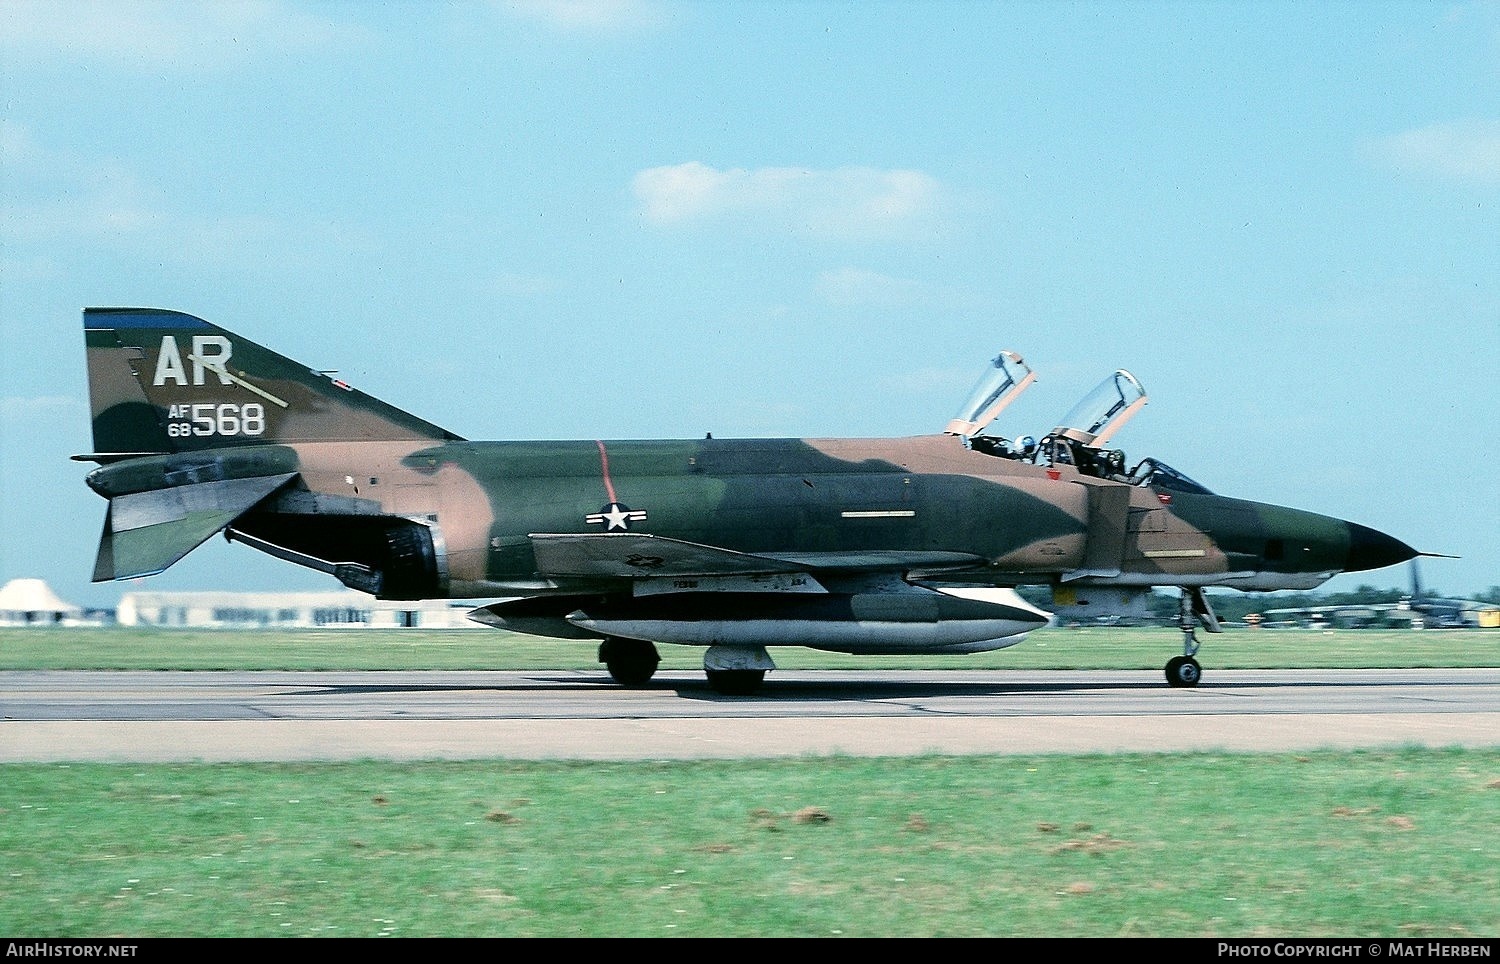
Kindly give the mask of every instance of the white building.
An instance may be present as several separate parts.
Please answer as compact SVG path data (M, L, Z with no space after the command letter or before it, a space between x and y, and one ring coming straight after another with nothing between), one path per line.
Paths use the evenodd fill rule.
M0 625L18 626L77 625L83 615L82 608L66 602L59 598L43 580L32 578L18 578L10 580L0 591Z
M297 593L279 592L130 592L122 595L115 617L120 626L214 628L485 628L467 618L467 613L481 603L474 601L454 602L446 600L414 601L384 601L354 590Z

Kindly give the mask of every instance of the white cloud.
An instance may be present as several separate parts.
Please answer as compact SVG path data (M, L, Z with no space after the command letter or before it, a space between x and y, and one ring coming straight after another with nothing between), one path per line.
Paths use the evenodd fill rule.
M19 424L23 428L30 426L70 423L87 416L87 405L82 398L68 396L51 395L34 397L14 396L0 398L0 421Z
M662 14L657 4L641 0L500 0L499 7L514 17L534 20L565 31L595 32L627 30L654 25L662 19Z
M194 266L257 265L276 259L316 260L332 252L376 249L379 241L359 224L321 220L293 220L254 214L205 217L180 208L167 193L145 184L120 162L110 158L96 159L52 149L36 140L26 126L0 120L0 159L10 179L9 190L0 200L0 234L9 242L4 265L27 270L33 278L56 272L57 265L47 246L62 244L72 251L93 246Z
M77 155L49 148L37 140L30 127L7 118L0 118L0 161L12 182L8 189L16 190L15 179L20 178L29 183L52 183L64 179L72 179L96 181L114 176L119 171L111 165L84 159Z
M973 382L974 371L954 368L943 368L928 367L919 369L893 373L880 377L877 384L882 391L903 395L922 396L952 396L955 409L963 400L962 392Z
M159 223L160 217L134 177L118 164L108 159L96 160L53 149L36 140L27 126L0 120L0 158L10 178L9 190L0 203L0 225L11 242L62 240L97 236L103 232L138 231Z
M498 295L518 297L534 297L551 293L559 288L559 283L556 278L544 275L531 275L512 272L500 272L491 278L488 286L489 290Z
M892 307L910 304L916 301L920 293L920 285L913 280L896 278L863 269L845 267L836 270L823 272L818 277L816 287L819 294L829 303L841 306Z
M823 240L853 240L907 238L927 235L935 228L941 205L941 187L933 177L919 171L848 167L825 170L785 167L717 169L695 161L643 170L634 177L632 187L645 219L659 225L736 220L756 226Z
M177 0L5 0L5 29L0 31L0 49L19 58L35 60L70 59L111 62L147 70L203 69L238 64L251 52L294 51L364 42L372 36L361 28L295 9L275 0L237 0L233 2L184 2Z
M74 252L91 245L108 250L131 252L141 257L199 268L232 266L242 269L293 260L312 264L349 249L374 250L379 242L361 227L344 223L317 221L295 222L258 215L203 217L187 214L131 189L91 194L58 202L13 203L0 205L0 229L15 246L66 243ZM7 265L31 265L33 270L50 270L51 260L27 253L18 260L7 260Z
M1475 182L1500 183L1500 120L1470 119L1435 124L1406 131L1386 139L1380 143L1380 154L1399 168L1432 174L1451 179Z

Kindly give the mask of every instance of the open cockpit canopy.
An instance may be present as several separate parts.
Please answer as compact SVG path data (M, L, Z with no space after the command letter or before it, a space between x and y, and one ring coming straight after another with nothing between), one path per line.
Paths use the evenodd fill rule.
M1147 396L1139 381L1128 371L1121 369L1107 377L1068 412L1051 434L1066 437L1092 447L1101 447L1147 402Z
M944 430L949 434L971 437L978 434L996 418L998 414L1036 380L1036 376L1017 353L1002 350L992 361L975 385L969 398Z
M1106 444L1149 399L1138 378L1122 368L1110 374L1076 404L1040 442L1028 435L1014 440L995 435L981 434L1004 408L1037 379L1035 374L1015 352L1003 351L993 359L957 415L947 424L946 433L962 436L969 448L986 454L1048 466L1069 466L1084 474L1129 484L1210 495L1208 489L1165 463L1148 456L1127 471L1124 451L1104 448Z

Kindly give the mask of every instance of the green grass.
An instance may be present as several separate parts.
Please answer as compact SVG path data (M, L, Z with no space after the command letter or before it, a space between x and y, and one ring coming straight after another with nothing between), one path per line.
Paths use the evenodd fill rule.
M217 630L49 627L0 629L0 669L152 669L419 670L598 668L595 642L545 639L492 630ZM1206 668L1500 667L1500 630L1235 630L1198 636L1203 645L1199 658ZM823 653L798 647L776 648L771 655L781 668L1074 669L1160 669L1169 657L1181 652L1180 633L1173 627L1147 628L1049 628L1034 633L1016 646L993 652L963 656L877 657ZM703 651L697 647L661 645L662 670L700 670Z
M508 762L294 765L9 765L0 784L0 933L29 936L380 936L611 937L1228 936L1493 937L1500 922L1500 751L1406 751L1247 756L1221 754L921 758L602 764Z
M33 937L311 936L680 937L1493 937L1500 929L1500 750L1418 749L1296 754L1186 753L587 763L509 761L293 764L7 764L0 769L0 933ZM50 628L0 631L0 668L303 669L596 669L593 645L474 631L197 632ZM1203 634L1206 667L1494 666L1500 663L1500 634L1493 631L1283 631ZM791 649L775 654L783 668L1157 668L1179 648L1174 630L1043 630L1011 650L968 657L858 658ZM664 669L699 669L699 650L662 646Z

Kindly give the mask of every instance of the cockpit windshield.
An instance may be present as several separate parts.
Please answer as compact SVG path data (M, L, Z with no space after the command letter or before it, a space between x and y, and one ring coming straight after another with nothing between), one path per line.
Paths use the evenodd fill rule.
M1018 353L1002 350L994 359L974 387L968 400L946 427L945 433L967 437L976 435L987 426L1037 378Z
M1142 460L1130 473L1129 479L1134 485L1147 486L1200 494L1212 494L1208 488L1193 480L1177 470L1153 458L1148 457Z
M1066 436L1090 446L1102 446L1147 400L1146 393L1137 379L1129 372L1122 369L1107 377L1066 414L1062 421L1053 431L1054 435Z

